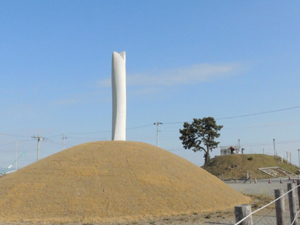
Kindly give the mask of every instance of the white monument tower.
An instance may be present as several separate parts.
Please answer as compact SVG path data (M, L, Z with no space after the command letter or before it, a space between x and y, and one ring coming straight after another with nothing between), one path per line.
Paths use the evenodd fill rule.
M125 51L121 52L122 53L113 52L112 59L112 140L125 141L126 139L126 55Z

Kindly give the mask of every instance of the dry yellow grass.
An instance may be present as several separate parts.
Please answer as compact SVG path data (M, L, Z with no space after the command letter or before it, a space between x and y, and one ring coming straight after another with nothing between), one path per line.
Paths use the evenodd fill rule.
M218 177L222 177L222 173L224 179L246 179L247 175L247 171L253 179L268 179L273 177L269 175L260 171L258 168L269 167L273 167L278 166L284 169L293 173L298 173L296 172L300 169L296 166L291 164L287 164L286 162L281 162L281 158L267 155L263 154L231 154L233 155L217 156L210 160L211 161L202 167L202 168L206 170L212 174ZM281 176L286 176L285 174L281 174Z
M67 222L87 222L133 220L141 218L162 216L198 212L207 212L233 208L236 204L249 203L250 199L237 192L209 173L184 159L160 148L145 143L133 142L104 141L83 144L73 147L43 159L1 179L0 184L0 221Z

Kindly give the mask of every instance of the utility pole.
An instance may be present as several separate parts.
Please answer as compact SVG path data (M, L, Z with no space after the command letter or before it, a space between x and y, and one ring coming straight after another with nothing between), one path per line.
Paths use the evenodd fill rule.
M39 143L42 139L43 141L43 137L39 136L39 134L36 136L32 136L32 138L36 138L37 140L37 162L39 159Z
M17 146L18 142L16 140L16 149L15 162L16 160L15 165L15 171L17 171Z
M65 133L63 133L63 138L62 136L63 141L62 150L66 149L65 148L65 139L67 139L67 137L65 137Z
M238 139L239 151L240 152L241 151L240 146L240 139Z
M276 156L275 153L275 139L273 139L273 143L274 151L274 158Z
M299 153L300 149L298 149L298 163L300 169L300 158Z
M260 151L262 151L262 147L261 140L260 138Z
M164 124L160 122L157 122L153 124L157 126L157 147L159 147L159 125L160 125Z

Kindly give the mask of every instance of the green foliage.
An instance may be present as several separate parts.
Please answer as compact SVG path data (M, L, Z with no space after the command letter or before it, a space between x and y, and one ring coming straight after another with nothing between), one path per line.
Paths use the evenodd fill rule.
M192 149L194 152L203 150L205 152L204 156L205 160L205 164L209 162L210 158L209 152L218 147L219 142L214 141L216 137L217 139L220 135L220 133L217 133L224 127L221 125L217 125L215 119L212 117L205 117L201 119L198 119L194 118L192 123L185 122L183 125L183 129L180 129L181 136L179 137L182 142L184 148L187 149ZM200 145L204 145L204 147L202 146Z
M209 214L205 216L206 219L210 219L211 217L211 215Z

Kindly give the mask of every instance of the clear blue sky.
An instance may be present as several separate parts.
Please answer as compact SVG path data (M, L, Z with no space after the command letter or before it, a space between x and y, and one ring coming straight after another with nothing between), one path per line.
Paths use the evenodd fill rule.
M111 57L113 51L126 51L127 59L127 140L147 142L156 146L156 127L152 124L157 121L164 123L160 128L160 147L179 155L198 165L203 165L203 152L194 153L190 150L184 150L179 139L179 131L184 121L211 116L216 118L218 124L224 125L219 140L220 146L237 144L239 138L246 153L262 153L273 154L273 138L279 155L286 157L286 151L292 152L292 162L298 165L298 151L300 147L300 101L299 85L300 81L300 0L292 0L287 2L274 0L234 1L197 0L183 1L178 0L152 1L61 1L6 1L2 0L0 6L0 90L1 98L0 125L0 167L5 168L13 162L15 157L15 142L18 141L18 155L25 151L25 156L20 158L19 165L23 166L32 163L36 160L36 140L30 137L39 134L45 138L40 144L40 158L45 157L62 149L62 133L66 133L65 147L70 147L81 143L98 140L111 140L111 115L112 111L110 79L111 75ZM274 112L244 117L237 116L270 111ZM219 149L215 149L211 155L219 154ZM295 107L289 110L273 111ZM236 117L228 120L224 117Z

